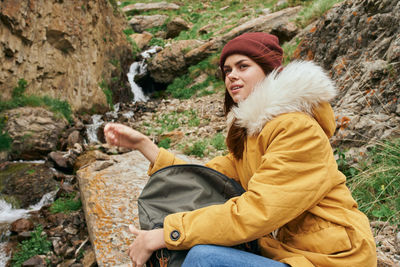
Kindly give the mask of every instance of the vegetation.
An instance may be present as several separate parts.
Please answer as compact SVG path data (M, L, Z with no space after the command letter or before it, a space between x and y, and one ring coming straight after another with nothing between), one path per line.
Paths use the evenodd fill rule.
M6 110L24 106L41 107L46 107L57 115L63 116L65 118L70 122L72 122L72 113L71 108L68 102L46 96L26 95L25 91L28 85L26 80L20 79L18 82L18 86L15 87L12 92L12 99L7 101L0 99L0 112Z
M400 139L396 139L392 141L381 142L375 145L366 155L366 159L355 166L349 166L344 156L340 155L338 161L340 169L347 174L348 181L348 185L361 210L372 220L388 221L395 225L400 225L400 196L399 192L400 184Z
M81 200L79 199L75 200L76 194L74 193L69 193L71 194L66 194L55 200L50 207L50 211L53 213L59 213L59 212L67 214L73 211L75 211L79 210L82 206Z
M51 242L47 240L47 235L43 233L43 227L39 224L35 229L35 230L31 232L31 238L27 240L22 241L17 248L17 252L13 256L11 260L13 267L21 267L23 262L36 255L44 255L51 250Z
M111 89L110 90L109 86L105 80L103 79L100 83L99 85L106 97L107 103L108 104L110 109L113 110L113 95Z
M1 117L0 115L0 151L7 151L11 149L12 140L8 133L5 129L6 117Z

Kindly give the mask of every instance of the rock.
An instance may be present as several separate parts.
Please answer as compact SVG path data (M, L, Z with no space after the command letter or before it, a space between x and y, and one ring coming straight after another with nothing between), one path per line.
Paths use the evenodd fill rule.
M122 8L122 11L126 13L132 11L141 11L160 10L178 10L180 7L178 5L171 3L163 2L159 2L157 3L137 3L129 5L126 6Z
M196 47L197 47L203 43L202 41L194 40L182 40L173 43L162 51L155 55L153 59L149 62L148 66L148 70L151 76L156 82L163 83L171 83L177 75L182 75L183 72L186 71L188 65L185 59L185 52Z
M148 15L144 16L134 16L130 21L129 19L129 23L135 32L142 33L144 30L155 27L159 27L163 25L168 18L168 16L166 15Z
M0 183L2 186L0 194L14 201L13 203L15 208L26 208L34 204L38 203L45 194L57 189L56 182L53 178L53 173L51 169L42 164L24 163L13 163L8 165L2 170L0 172Z
M19 233L29 231L33 229L34 227L34 226L31 220L23 218L22 218L15 221L11 224L11 231L14 232Z
M64 260L63 262L58 265L58 267L71 267L71 265L75 263L76 259L67 259L69 260Z
M83 266L86 267L94 267L96 264L96 259L95 254L93 250L94 249L90 249L85 251L84 256L82 262Z
M400 255L400 231L396 233L395 238L394 246L395 248L396 254Z
M83 167L97 160L109 160L110 158L111 157L106 154L105 154L100 151L96 150L91 150L93 151L88 151L86 152L82 155L78 157L75 163L74 168L76 170L78 170Z
M17 239L19 243L23 243L22 242L31 238L31 233L27 231L25 232L18 233Z
M131 89L124 85L127 81L126 74L121 72L133 61L131 49L123 30L127 28L126 20L122 13L116 12L107 0L91 1L78 4L73 1L42 1L36 2L5 0L0 4L0 15L2 19L0 23L0 90L3 100L10 100L12 91L18 85L18 79L23 78L28 82L26 94L33 94L54 96L62 100L67 100L74 111L81 110L107 110L107 98L98 84L104 79L107 83L114 77L120 77L121 89L115 89L113 96L118 101L124 97L123 93ZM118 60L122 67L119 71L111 64L110 60Z
M74 161L75 160L71 155L70 153L66 152L56 151L54 151L48 154L49 158L50 159L56 164L56 168L71 173L73 169Z
M167 29L166 38L172 38L177 37L180 33L182 31L187 30L189 29L189 25L186 21L179 17L177 17L175 18L167 24Z
M51 112L43 108L37 107L23 107L5 111L4 114L8 119L6 123L5 129L9 134L12 139L12 145L10 155L13 159L24 159L28 160L33 159L44 159L48 152L56 149L58 142L58 137L67 125L67 121L62 118L58 118Z
M46 262L43 257L44 256L37 255L35 256L34 256L22 263L22 267L45 267L47 266Z
M137 45L140 50L141 50L148 45L150 41L153 37L151 33L145 32L137 34L131 34L130 37Z
M67 142L68 143L67 148L73 148L76 143L82 143L83 138L80 136L80 132L78 130L74 130L68 137Z
M337 116L337 130L332 140L333 145L344 147L357 147L368 146L380 140L400 135L400 118L396 112L400 101L398 97L400 93L400 66L398 62L400 58L400 28L390 26L400 24L400 6L396 0L376 0L366 1L359 0L355 1L345 1L337 5L324 15L320 21L305 34L295 53L295 58L313 60L330 71L330 75L337 84L338 96L332 105Z

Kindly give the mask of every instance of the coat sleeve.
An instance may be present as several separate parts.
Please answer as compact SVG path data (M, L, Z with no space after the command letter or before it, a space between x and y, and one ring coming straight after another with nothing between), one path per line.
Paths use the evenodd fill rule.
M270 233L295 218L308 209L316 205L333 187L332 177L337 171L337 166L327 137L317 123L312 118L305 116L291 116L272 120L262 129L260 145L264 151L260 166L251 178L248 185L248 191L238 197L232 198L223 204L210 206L190 212L173 213L164 219L164 236L168 249L188 249L197 244L212 244L230 246L257 239Z

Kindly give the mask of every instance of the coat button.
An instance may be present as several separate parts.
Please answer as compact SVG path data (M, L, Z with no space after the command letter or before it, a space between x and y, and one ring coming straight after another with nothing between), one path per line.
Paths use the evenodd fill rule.
M180 238L180 234L179 231L175 230L173 230L170 234L170 236L171 240L175 241L179 239Z

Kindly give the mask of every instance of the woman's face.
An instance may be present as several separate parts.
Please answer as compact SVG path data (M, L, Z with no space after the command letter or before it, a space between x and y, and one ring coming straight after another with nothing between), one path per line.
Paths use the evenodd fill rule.
M263 80L266 76L262 68L254 61L250 58L244 55L238 54L234 54L227 57L223 67L223 70L225 74L225 82L226 88L235 103L245 100L253 90L256 84Z

